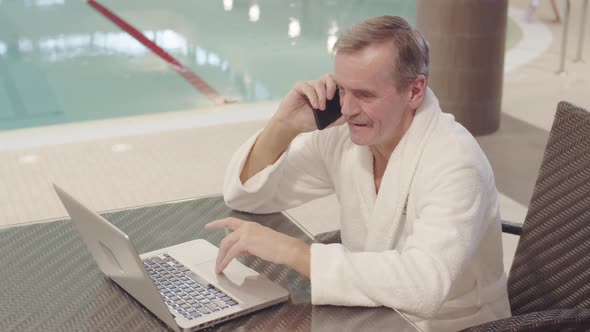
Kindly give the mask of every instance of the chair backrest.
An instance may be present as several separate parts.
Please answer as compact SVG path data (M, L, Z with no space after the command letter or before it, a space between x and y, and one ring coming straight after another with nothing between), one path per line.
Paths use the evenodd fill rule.
M590 112L566 102L559 102L555 117L524 225L508 280L508 290L513 315L551 309L581 307L590 308Z

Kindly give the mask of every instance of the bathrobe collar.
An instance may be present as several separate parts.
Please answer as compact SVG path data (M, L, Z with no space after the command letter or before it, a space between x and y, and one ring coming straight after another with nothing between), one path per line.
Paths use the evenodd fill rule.
M438 101L431 90L427 88L425 97L416 114L408 130L389 158L382 180L382 185L378 194L376 195L373 174L373 157L368 146L357 146L358 157L361 163L361 174L355 178L357 189L362 199L366 211L370 214L367 237L365 244L365 251L378 251L389 250L393 248L401 235L401 228L403 221L404 210L407 204L411 184L427 142L440 115L441 111Z

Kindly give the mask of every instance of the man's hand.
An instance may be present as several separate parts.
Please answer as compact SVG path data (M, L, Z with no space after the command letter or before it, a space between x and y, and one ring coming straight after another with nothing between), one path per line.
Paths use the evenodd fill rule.
M260 134L245 162L240 177L241 182L245 183L252 177L268 166L274 164L296 136L302 133L317 130L312 108L325 110L326 104L326 99L332 99L337 91L337 84L331 74L327 74L315 81L306 81L298 82L281 102L278 109ZM346 124L346 116L342 116L328 127Z
M229 228L232 232L223 239L219 248L219 252L216 263L216 272L221 273L236 256L254 255L264 260L279 264L284 264L289 266L309 278L310 272L310 246L303 241L275 231L269 228L253 222L249 222L235 218L231 217L214 221L204 227L209 230Z
M337 92L337 84L331 74L326 74L318 80L303 81L297 82L294 86L281 102L277 111L271 121L275 121L280 122L296 131L300 133L313 131L317 129L313 114L312 109L326 110L326 100L331 100ZM335 125L343 124L345 121L338 121Z

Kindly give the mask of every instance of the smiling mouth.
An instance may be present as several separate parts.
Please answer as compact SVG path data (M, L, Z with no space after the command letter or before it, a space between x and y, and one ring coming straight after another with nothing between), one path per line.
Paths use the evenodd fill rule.
M366 127L369 125L365 124L351 123L348 124L350 125L360 127Z

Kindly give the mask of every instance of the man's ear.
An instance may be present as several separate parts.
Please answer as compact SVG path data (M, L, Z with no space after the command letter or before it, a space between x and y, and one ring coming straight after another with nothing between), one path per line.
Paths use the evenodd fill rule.
M425 95L427 86L426 79L423 75L419 75L411 84L408 91L409 97L409 106L413 109L417 109L420 105Z

